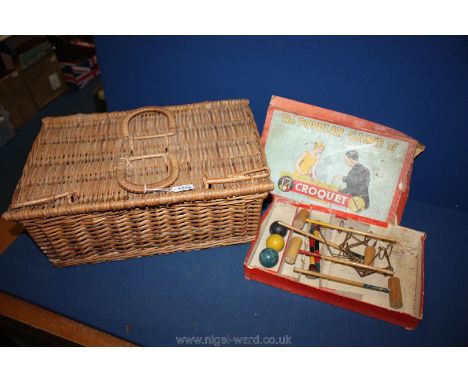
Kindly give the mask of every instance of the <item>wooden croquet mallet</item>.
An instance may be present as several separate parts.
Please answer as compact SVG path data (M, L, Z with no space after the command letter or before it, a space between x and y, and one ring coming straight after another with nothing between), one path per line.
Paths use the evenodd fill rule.
M391 236L380 235L368 232L364 232L349 228L338 226L323 222L311 219L307 219L307 223L313 224L327 228L358 235L362 236L367 239L373 239L388 242L392 244L396 244L397 240ZM364 253L363 263L367 265L372 265L375 257L376 251L375 244L372 246L366 245Z
M379 268L364 264L347 260L340 259L333 257L322 255L321 256L322 259L327 260L346 265L374 271L386 275L393 276L394 272L390 270L386 269ZM327 242L322 238L296 228L286 223L279 221L278 223L295 232L310 238L312 238L337 250L342 251L342 249L336 244L331 242ZM357 256L362 257L360 254L354 254ZM293 254L291 252L291 257Z
M363 264L335 257L319 254L314 253L302 250L299 250L299 254L301 254L314 257L315 258L321 259L335 263L352 267L356 267L369 270L389 276L393 276L394 272L387 269L383 269Z
M330 247L341 251L342 249L336 244L331 242L327 242L322 238L314 235L288 224L281 221L278 222L278 223L291 230L295 232L310 238L312 238L322 243L323 244L328 244Z
M383 235L381 235L359 231L351 228L347 228L334 225L311 219L306 219L307 222L313 224L327 228L336 230L350 233L360 235L365 237L369 237L374 239L392 243L392 244L396 244L398 242L395 238Z
M285 253L285 260L284 260L287 264L294 265L296 261L299 250L303 243L302 238L297 237L293 237L287 247ZM305 209L301 209L296 215L294 219L292 224L296 229L301 230L304 226L306 224L306 220L309 218L310 214L309 210ZM277 222L281 225L283 223Z
M318 241L330 247L338 250L340 251L344 250L341 248L337 244L330 242L326 242L323 238L314 235L288 224L281 221L278 222L278 223L291 230L295 232L300 234ZM363 257L363 256L356 253L357 254L352 253L358 257Z
M306 270L299 268L294 268L294 272L315 277L332 281L344 284L358 287L362 288L381 292L389 294L389 303L391 307L395 309L399 309L403 306L402 299L400 281L397 277L393 277L389 278L388 283L388 288L381 287L352 280L341 278L336 276L328 275L320 273L314 271Z

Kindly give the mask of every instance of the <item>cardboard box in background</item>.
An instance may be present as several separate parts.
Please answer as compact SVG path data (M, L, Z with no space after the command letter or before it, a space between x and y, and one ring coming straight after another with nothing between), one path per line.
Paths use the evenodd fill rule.
M4 65L8 71L20 70L24 70L30 67L49 55L54 52L52 46L48 39L44 36L18 36L9 36L0 41L0 54Z
M64 80L60 65L54 53L23 72L24 79L28 87L37 108L41 108L45 106L54 99L65 92L68 88Z
M34 116L37 112L37 108L26 85L23 80L23 76L20 72L15 71L0 79L0 103L4 109L8 111L10 115L10 121L16 130L17 129Z

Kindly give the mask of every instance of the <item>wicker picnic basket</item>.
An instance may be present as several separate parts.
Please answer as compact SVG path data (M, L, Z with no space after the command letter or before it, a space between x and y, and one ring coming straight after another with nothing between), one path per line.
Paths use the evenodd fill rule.
M253 241L256 232L263 201L273 187L265 156L260 146L259 135L247 100L228 100L177 106L141 108L133 111L45 118L40 132L33 146L7 212L3 215L6 220L21 222L34 240L55 266L65 266L192 250Z

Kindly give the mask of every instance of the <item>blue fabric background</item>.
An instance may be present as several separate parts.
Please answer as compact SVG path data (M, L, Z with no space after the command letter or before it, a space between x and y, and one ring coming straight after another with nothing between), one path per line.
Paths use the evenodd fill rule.
M108 104L111 110L121 110L147 105L166 105L229 98L249 98L259 130L262 130L268 105L271 95L278 95L353 115L395 128L417 139L427 146L427 151L417 159L413 175L410 198L420 201L453 208L468 209L466 194L468 178L465 174L466 154L462 148L468 139L468 37L234 37L195 37L96 37L99 61Z

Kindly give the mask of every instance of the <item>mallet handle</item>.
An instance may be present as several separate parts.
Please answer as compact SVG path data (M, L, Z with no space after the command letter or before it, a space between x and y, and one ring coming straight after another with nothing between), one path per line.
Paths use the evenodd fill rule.
M334 276L324 274L317 272L306 270L299 268L294 268L294 272L312 276L332 281L340 283L358 287L386 293L390 293L389 289L373 285L346 279Z
M345 232L352 233L366 237L370 237L375 239L384 241L389 242L394 244L398 242L395 238L387 236L374 234L375 233L368 233L356 230L349 228L342 227L311 219L306 219L307 222L313 224L327 228L333 229Z
M343 265L365 269L390 276L394 276L394 272L389 270L375 267L355 262L334 257L325 255L317 254L301 250L300 249L298 253L318 258Z
M327 244L332 248L339 250L341 250L341 248L337 245L333 243L329 242L326 243L322 238L309 233L305 231L299 229L293 226L288 224L281 221L278 221L279 224L295 232L300 234L318 241L322 243L323 244Z

